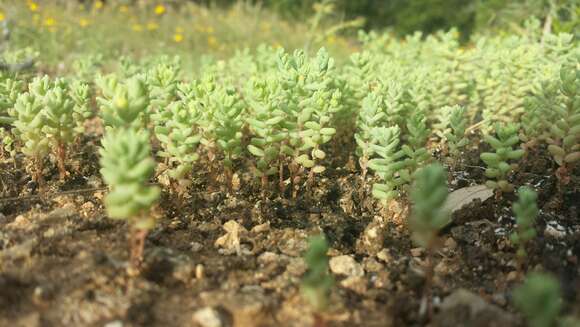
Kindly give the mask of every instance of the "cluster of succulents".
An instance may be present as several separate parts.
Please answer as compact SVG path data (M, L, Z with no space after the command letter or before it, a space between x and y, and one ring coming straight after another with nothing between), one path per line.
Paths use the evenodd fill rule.
M22 142L22 151L31 161L34 180L38 182L42 182L42 166L45 157L52 148L62 180L67 176L66 162L68 149L73 142L75 137L83 133L82 126L90 114L88 107L89 95L87 86L79 82L71 84L62 79L51 80L48 76L34 78L28 85L28 91L19 95L13 107L14 123L15 133Z

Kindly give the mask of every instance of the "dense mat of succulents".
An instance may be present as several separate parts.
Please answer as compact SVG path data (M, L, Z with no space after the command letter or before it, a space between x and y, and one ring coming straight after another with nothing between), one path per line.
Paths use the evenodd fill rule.
M372 205L366 211L384 221L397 221L426 252L424 292L418 296L428 300L422 320L432 317L433 257L440 244L439 232L451 223L451 212L444 210L450 176L472 162L473 148L485 169L485 185L494 191L497 202L519 198L513 205L517 226L509 237L517 255L517 271L523 276L530 267L526 264L527 244L536 237L537 195L531 180L523 179L527 162L546 150L555 169L550 172L557 181L555 196L561 206L568 193L576 190L580 157L580 47L570 34L539 35L531 25L526 36L483 37L467 47L459 44L454 31L427 36L416 34L401 40L373 33L359 35L363 46L348 62L339 66L324 48L312 55L299 50L291 52L266 46L205 66L197 76L181 70L179 58L157 57L140 61L125 59L112 71L105 71L95 66L81 75L61 77L37 76L30 73L0 73L0 116L3 169L24 169L32 176L27 186L4 183L11 178L2 175L2 193L16 201L27 192L47 196L54 184L63 185L82 168L75 167L72 157L82 157L89 141L99 146L100 174L108 190L103 199L107 218L126 219L130 225L131 275L140 273L148 234L154 233L156 223L164 219L155 207L160 198L171 200L157 207L172 208L173 214L195 210L194 193L218 191L225 197L236 197L243 189L260 191L250 199L255 205L275 199L312 203L323 184L337 173L340 160L354 167L358 195ZM327 309L333 281L328 274L327 242L317 237L305 257L309 269L301 288L316 312ZM513 296L517 306L540 326L548 326L558 319L561 308L545 308L545 316L533 318L539 309L524 300L525 296L559 297L549 276L535 275ZM97 154L94 149L79 162L90 166ZM321 326L326 322L317 313L315 322Z

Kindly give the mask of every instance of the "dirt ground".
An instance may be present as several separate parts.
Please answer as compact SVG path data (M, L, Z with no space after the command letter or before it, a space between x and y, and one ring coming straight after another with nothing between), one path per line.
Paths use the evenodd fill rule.
M0 199L0 326L310 326L313 322L309 307L300 297L299 286L306 267L302 258L309 236L324 232L330 242L331 268L337 283L331 294L331 305L323 317L329 326L526 326L512 305L511 292L522 280L516 269L515 250L508 240L514 225L510 195L473 202L454 213L453 222L441 232L441 245L435 256L435 275L433 295L435 314L431 321L423 314L422 292L425 252L413 244L403 221L382 210L363 183L350 158L336 158L311 190L301 190L297 199L275 194L263 198L248 174L241 175L241 189L231 194L211 186L201 163L188 200L180 206L166 193L155 213L160 224L148 235L142 274L130 278L126 272L128 256L126 223L107 219L102 203L105 190L98 172L97 137L84 140L86 147L69 161L70 176L62 183L54 166L47 163L44 174L48 182L41 193L22 167L22 158L17 158L17 169L8 158L0 166L3 195ZM563 192L558 191L553 164L544 149L537 149L527 157L513 179L517 186L527 183L538 191L541 211L537 225L538 237L531 242L526 270L543 270L553 273L562 284L565 313L580 316L580 219L579 215L580 193L579 171ZM451 190L483 183L483 170L477 151L465 154L465 160L449 172ZM225 231L224 225L237 229L239 239ZM220 247L215 245L216 240L227 234Z

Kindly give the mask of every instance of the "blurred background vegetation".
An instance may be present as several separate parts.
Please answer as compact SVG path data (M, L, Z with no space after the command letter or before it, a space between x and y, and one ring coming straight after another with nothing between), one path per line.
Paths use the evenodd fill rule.
M346 61L353 52L358 51L360 44L357 39L358 30L386 32L387 37L399 37L421 31L425 35L441 30L457 29L459 40L467 47L472 36L499 33L522 35L531 30L573 33L580 39L580 0L76 0L20 0L0 1L0 34L11 36L0 41L1 57L8 62L17 62L34 56L37 66L52 70L69 70L73 65L90 66L89 62L77 63L82 58L93 58L95 62L117 61L122 56L142 57L162 54L170 56L179 55L184 58L184 66L193 69L211 61L227 59L246 48L253 49L260 45L293 49L301 48L308 50L324 47L339 61Z
M406 35L419 30L428 33L457 27L466 41L472 33L481 33L496 32L500 30L507 31L519 28L525 20L533 16L543 21L549 19L556 32L580 33L580 0L575 0L336 0L332 1L336 8L336 12L342 14L344 19L365 18L365 29L378 29L389 28L399 35ZM297 18L312 15L316 4L320 0L258 0L253 2L272 9L288 18ZM224 6L231 5L238 0L207 0L202 3Z

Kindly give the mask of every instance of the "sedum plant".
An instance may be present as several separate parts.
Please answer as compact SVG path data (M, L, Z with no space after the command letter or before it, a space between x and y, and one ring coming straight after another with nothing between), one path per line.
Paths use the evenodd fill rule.
M107 128L141 128L146 127L149 121L149 107L150 101L149 90L144 78L138 75L131 77L124 81L120 81L116 75L98 76L95 82L101 90L101 97L96 98L101 108L100 113Z
M411 217L409 223L413 238L417 244L428 249L433 248L436 236L440 229L448 223L450 218L450 213L443 208L448 194L446 173L440 164L432 164L417 171L415 178L415 183L411 192L411 197L413 204Z
M400 129L395 125L394 127L376 127L371 130L371 134L372 140L370 145L375 157L368 162L369 168L373 170L379 178L379 182L373 184L372 191L372 195L384 203L397 197L398 194L397 189L402 185L410 181L410 177L405 169L406 164L403 159L404 153L399 148Z
M4 159L8 157L12 158L13 162L16 163L15 159L16 151L14 142L14 138L11 132L4 128L0 128L0 157Z
M498 190L500 192L513 192L514 186L508 180L510 172L515 168L516 164L509 164L513 160L519 160L524 154L523 149L514 149L514 146L521 142L518 134L519 125L510 123L504 124L497 123L495 126L495 132L496 136L489 135L485 135L484 139L492 148L495 152L487 152L480 155L487 167L485 174L487 177L495 180L489 180L485 183L489 188Z
M432 164L417 171L414 186L411 192L411 196L413 204L409 225L414 241L419 245L425 248L427 252L426 276L426 280L424 288L424 301L427 301L427 309L430 316L432 315L431 303L431 292L433 272L432 254L436 247L438 233L450 220L450 212L445 209L444 205L448 195L447 182L447 176L442 166L438 164Z
M569 176L572 167L580 161L580 57L580 53L577 59L569 62L562 66L560 72L559 89L562 99L558 104L550 107L552 110L552 119L548 119L548 126L549 130L547 140L549 144L548 149L559 167L557 171L557 176L561 184L568 184L570 179Z
M537 198L537 193L533 190L524 186L518 189L518 202L513 204L513 211L516 216L517 229L511 234L510 239L514 244L518 246L517 255L520 261L524 259L527 255L526 248L526 244L535 237L537 233L534 227L538 213Z
M75 114L73 114L76 125L75 130L76 135L78 136L83 134L85 130L84 125L85 121L91 117L92 113L89 104L91 96L90 86L86 83L78 80L73 80L69 85L69 94L74 104L73 110Z
M149 135L145 132L139 132L132 129L108 130L102 141L102 147L100 151L101 174L110 191L106 196L104 201L109 218L127 220L130 225L130 235L129 239L131 251L131 268L138 268L142 259L145 238L148 231L154 227L155 219L148 213L159 197L160 191L158 187L147 185L154 172L155 163L150 154Z
M199 156L197 152L197 148L202 136L198 133L199 115L196 110L182 101L178 101L171 104L167 109L167 119L163 119L159 121L155 121L155 135L161 145L161 149L157 154L161 157L167 159L168 167L166 173L172 182L173 188L181 199L191 183L191 174L194 162L198 160Z
M44 133L50 142L56 157L60 178L63 181L67 174L65 165L67 154L67 149L69 145L74 139L76 127L81 124L82 120L77 123L77 116L75 110L75 104L66 89L66 84L56 81L54 87L49 89L46 93L43 100L43 110L45 118L43 129Z
M442 109L448 113L448 124L444 124L450 128L444 133L444 137L447 146L448 152L452 162L455 164L460 157L462 150L469 142L468 138L466 136L466 132L468 120L465 114L466 110L465 108L458 105L450 107L446 107Z
M549 275L541 273L532 273L526 279L522 285L515 289L513 296L515 306L524 314L530 327L548 327L557 326L558 319L562 308L560 285L556 279Z
M406 142L402 145L401 149L406 156L405 163L405 169L408 171L404 174L412 177L417 170L427 164L431 160L431 156L427 148L427 143L429 135L429 130L426 124L426 118L421 111L416 111L408 120L406 125L407 127Z
M252 133L252 137L250 143L247 147L248 151L256 158L254 175L261 180L262 191L265 192L268 187L268 177L276 174L280 165L281 152L280 152L282 141L286 140L288 134L283 125L286 115L278 106L279 101L276 97L276 92L278 88L278 83L269 77L268 79L256 80L251 81L248 92L248 103L250 107L251 113L247 118L247 122ZM284 178L280 178L281 182Z
M385 125L387 122L387 116L385 108L383 105L383 99L381 95L375 92L370 92L362 101L362 105L357 118L357 131L354 136L357 146L356 153L359 158L359 163L363 181L365 181L368 170L368 163L374 152L372 147L372 143L375 139L372 132L374 128Z
M42 184L43 180L42 174L44 158L49 153L49 141L45 136L42 130L45 125L45 116L43 112L43 102L31 92L26 92L19 96L14 106L14 110L16 115L16 120L12 123L15 129L15 133L22 142L21 150L30 160L27 170L31 173L33 181ZM39 83L38 79L32 83Z
M334 285L334 280L332 276L329 272L328 244L324 236L311 237L309 241L308 249L304 256L305 261L308 269L302 281L301 290L303 296L311 306L314 312L314 320L319 323L315 326L325 325L320 323L321 317L318 315L327 308L331 289Z
M10 124L14 122L16 113L14 111L14 106L19 95L22 91L23 85L24 87L24 82L16 77L14 77L3 74L0 73L0 125L6 125Z

